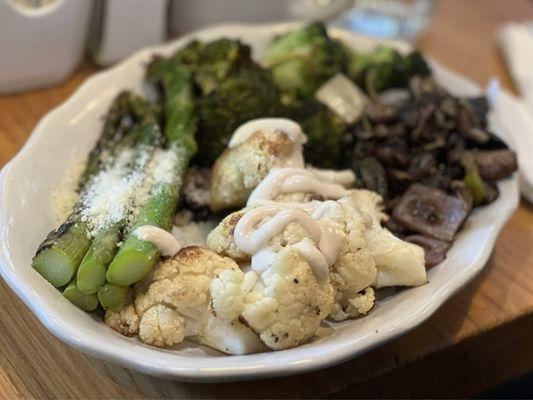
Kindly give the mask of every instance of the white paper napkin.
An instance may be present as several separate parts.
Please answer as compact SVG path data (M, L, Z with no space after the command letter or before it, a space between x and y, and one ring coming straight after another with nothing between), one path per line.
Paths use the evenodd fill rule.
M487 88L487 97L491 105L493 111L494 123L498 125L499 129L503 134L505 139L511 148L517 152L519 169L520 187L522 195L529 201L533 203L533 115L524 101L514 96L510 93L500 89L497 79L492 79Z
M517 23L509 23L504 26L499 33L500 46L506 62L509 71L514 82L519 92L529 107L529 111L533 114L533 21L529 22Z

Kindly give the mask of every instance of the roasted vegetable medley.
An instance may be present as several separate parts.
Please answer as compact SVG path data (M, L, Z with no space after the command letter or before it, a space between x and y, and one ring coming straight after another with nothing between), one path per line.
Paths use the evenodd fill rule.
M102 133L86 164L86 169L79 182L79 199L67 220L40 245L32 266L79 307L91 311L100 306L105 309L120 309L133 286L149 275L161 257L157 247L131 233L139 226L152 225L170 231L175 210L196 220L224 217L209 209L209 170L227 147L233 132L245 122L262 117L282 117L297 121L308 138L304 148L305 160L314 167L353 170L357 178L355 185L378 193L383 197L385 209L390 215L385 226L399 237L425 248L425 265L432 266L442 261L456 234L473 208L491 203L498 197L497 180L507 177L517 169L516 155L490 131L487 120L489 106L485 97L457 98L437 85L422 54L416 50L406 55L388 47L379 47L368 53L353 51L348 44L331 37L321 23L313 23L301 29L276 37L261 57L254 59L249 46L237 40L222 39L206 43L192 41L169 57L154 56L147 68L146 81L156 89L159 98L153 103L129 92L118 95L107 116ZM110 194L102 193L112 187Z

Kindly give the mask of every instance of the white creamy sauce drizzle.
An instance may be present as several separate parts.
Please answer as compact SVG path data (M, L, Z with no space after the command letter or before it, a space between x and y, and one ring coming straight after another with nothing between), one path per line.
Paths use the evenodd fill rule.
M346 188L352 187L354 185L356 178L355 173L351 170L348 169L342 170L318 169L313 167L307 166L306 169L314 174L318 178L325 181L339 184Z
M147 225L136 228L132 234L141 240L150 242L154 244L158 249L162 256L173 256L178 253L182 246L178 240L170 233L165 230L158 227L149 225Z
M294 245L302 256L310 265L316 277L320 280L325 280L329 275L329 266L335 264L344 241L345 234L341 226L329 220L322 218L330 207L339 207L338 203L332 201L328 202L313 202L305 204L295 203L273 203L260 206L249 211L240 219L236 226L234 233L235 243L240 250L252 256L251 269L260 275L269 268L276 253L269 244L273 237L281 233L290 223L295 222L301 224L307 231L313 244L306 242L299 242Z
M355 183L355 174L351 171L322 170L311 168L305 169L302 153L302 145L307 140L299 125L287 119L259 119L244 124L233 135L229 147L237 146L258 131L269 132L284 131L295 145L288 157L281 159L250 195L247 204L258 206L247 212L238 222L234 232L235 243L240 250L251 255L251 269L260 275L269 268L276 253L269 245L270 241L291 223L296 222L303 226L309 234L311 241L302 241L294 245L309 264L319 280L327 279L330 266L336 262L343 243L345 234L341 226L323 217L331 207L342 207L335 201L300 203L278 203L274 201L278 195L285 193L295 193L300 192L317 194L329 199L339 199L346 194L346 188Z
M273 168L255 189L250 196L247 203L248 206L256 204L261 200L272 200L282 193L287 193L302 192L318 194L330 199L339 199L346 193L346 189L341 185L337 183L328 182L318 176L314 172L301 168Z

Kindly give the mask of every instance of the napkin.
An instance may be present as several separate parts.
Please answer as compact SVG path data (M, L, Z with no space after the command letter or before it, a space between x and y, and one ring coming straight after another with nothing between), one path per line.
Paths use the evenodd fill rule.
M520 99L507 92L496 90L499 94L494 108L497 115L497 119L513 144L514 149L518 154L522 195L533 203L533 159L531 155L533 151L533 22L508 23L499 31L498 40L509 72L520 94ZM493 81L493 89L495 88Z
M526 102L516 97L507 91L501 90L498 80L493 78L487 88L487 97L491 105L493 112L493 123L497 125L504 136L503 138L516 153L518 157L519 175L521 193L528 201L533 203L533 158L532 154L533 148L533 114L529 109Z
M500 46L510 74L520 94L528 106L531 113L533 113L533 20L532 22L516 23L509 23L504 26L499 33Z

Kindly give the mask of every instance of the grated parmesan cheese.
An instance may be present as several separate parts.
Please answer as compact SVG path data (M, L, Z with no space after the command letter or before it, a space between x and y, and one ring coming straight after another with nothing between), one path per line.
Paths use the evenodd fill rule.
M58 188L52 192L52 198L53 212L58 224L64 222L72 211L79 198L78 185L80 178L85 168L85 163L81 160L75 163L74 167L70 169L67 175L63 180Z
M130 176L128 175L130 162L132 162L134 153L130 148L120 153L115 163L111 166L98 173L91 181L89 186L83 196L83 202L84 206L81 215L81 220L88 223L89 227L89 232L91 236L96 235L100 230L120 221L125 217L127 202L129 198L128 194L131 190Z
M148 148L143 151L128 149L119 154L114 164L98 174L93 178L83 197L83 207L81 219L89 224L89 235L93 237L104 229L122 221L126 221L127 225L131 225L136 219L141 209L160 185L169 184L179 184L176 174L180 159L180 154L175 150L168 150Z
M144 179L136 189L133 195L132 207L128 219L128 224L133 224L141 209L146 203L159 184L175 184L179 185L180 183L176 176L176 170L180 158L176 151L157 149L153 153L153 155L144 172Z
M154 158L155 160L155 164L153 168L153 178L155 183L162 184L171 184L175 183L176 173L176 168L178 164L179 160L178 155L175 150L170 149L168 150L159 150L156 154Z

